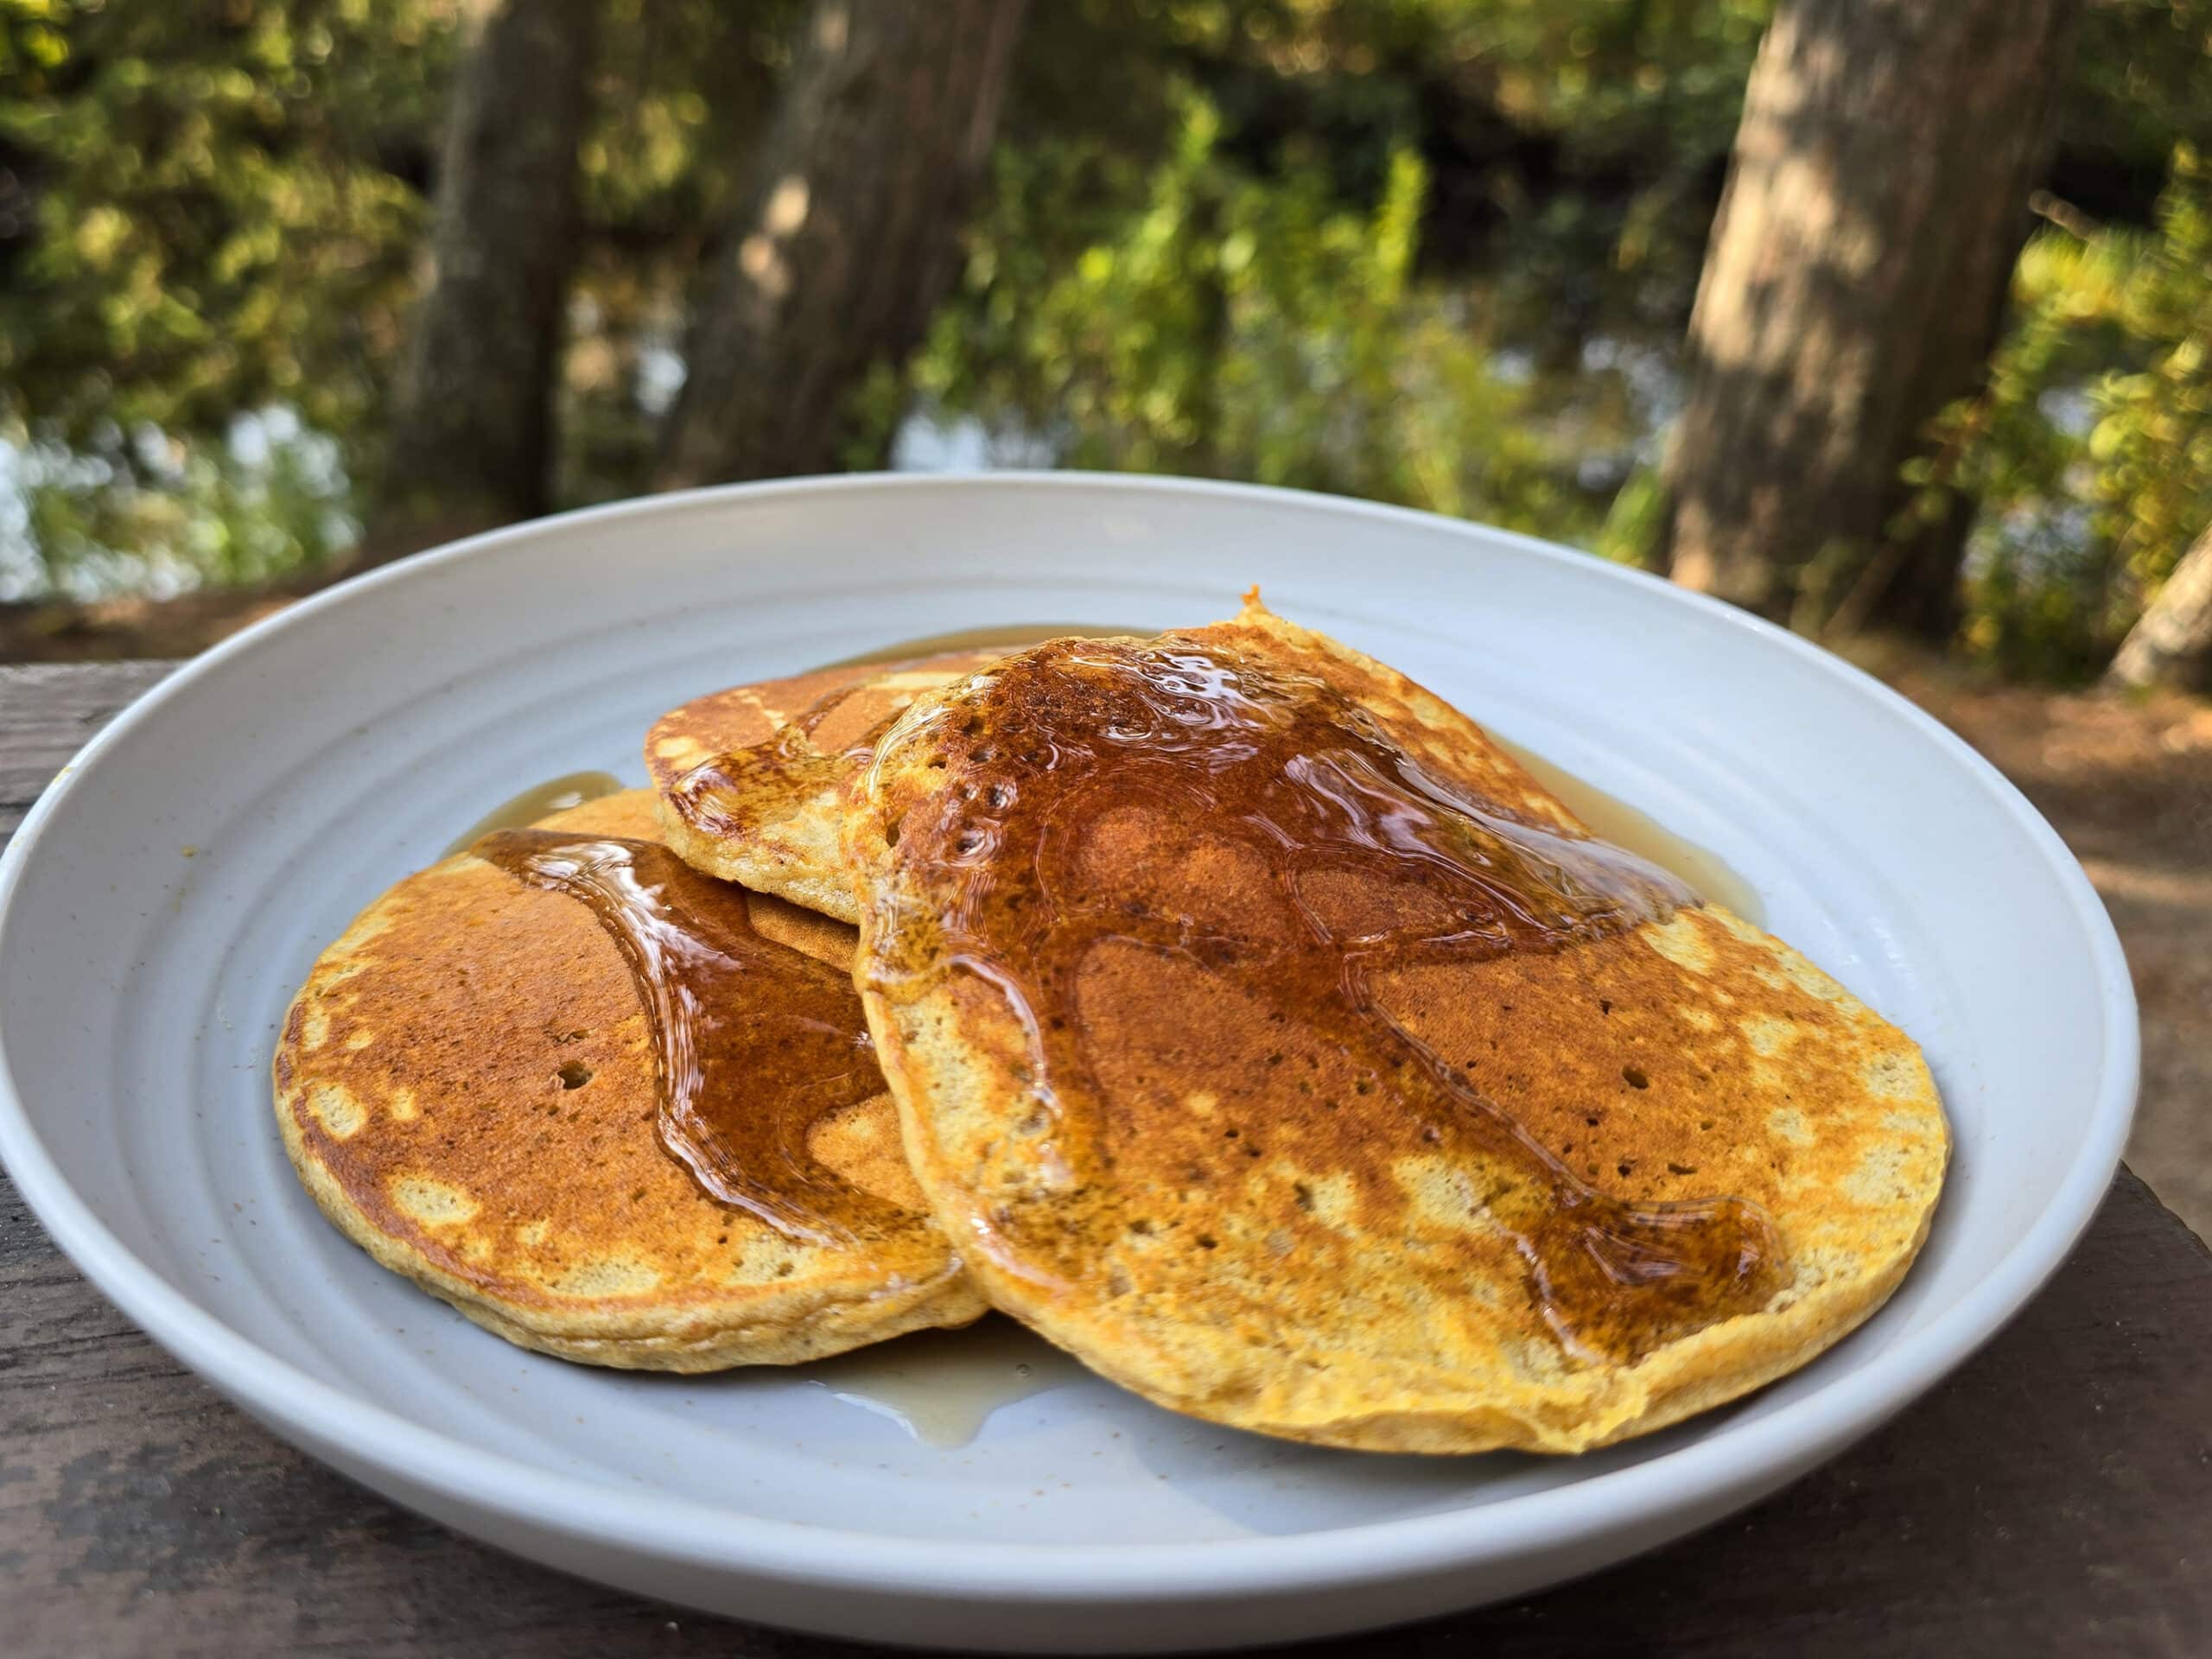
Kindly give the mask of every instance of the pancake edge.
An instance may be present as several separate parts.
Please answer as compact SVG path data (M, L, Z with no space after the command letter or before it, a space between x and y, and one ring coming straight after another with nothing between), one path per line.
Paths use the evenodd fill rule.
M1088 1310L1077 1333L1059 1328L1033 1279L993 1259L988 1246L990 1223L937 1159L926 1109L937 1093L966 1086L915 1057L906 1030L952 1022L957 1011L945 990L932 990L899 1008L865 986L861 966L876 948L876 913L868 902L878 863L889 854L869 805L874 766L850 782L844 819L844 849L862 935L855 972L870 1030L897 1108L910 1166L949 1236L978 1240L967 1265L991 1302L1108 1379L1163 1408L1214 1422L1292 1440L1362 1451L1453 1455L1508 1449L1551 1454L1580 1453L1658 1430L1742 1396L1798 1370L1873 1316L1896 1290L1924 1245L1947 1180L1955 1139L1923 1052L1911 1043L1914 1091L1934 1103L1941 1139L1938 1167L1923 1194L1910 1243L1855 1272L1783 1290L1764 1308L1709 1325L1653 1351L1632 1364L1592 1367L1560 1384L1493 1386L1481 1404L1443 1368L1368 1363L1382 1397L1371 1409L1254 1411L1246 1390L1171 1387L1124 1361L1117 1351L1156 1352L1141 1328ZM1415 709L1445 710L1481 730L1478 723L1401 673L1345 645L1276 617L1257 603L1255 589L1235 623L1262 626L1287 642L1371 675ZM1714 904L1704 906L1725 925L1764 937L1817 975L1795 948ZM899 722L927 721L950 687L917 697Z
M315 978L314 968L289 1005L270 1059L271 1101L285 1152L298 1179L329 1224L380 1266L445 1302L474 1323L520 1347L568 1360L618 1369L700 1373L753 1365L789 1365L823 1358L919 1330L963 1327L988 1312L988 1304L948 1238L944 1270L894 1287L830 1279L797 1288L777 1285L736 1287L721 1305L658 1315L649 1307L536 1307L493 1295L429 1261L421 1251L378 1226L309 1148L283 1073ZM470 858L464 852L428 868L455 864ZM387 888L364 910L374 909L394 888Z

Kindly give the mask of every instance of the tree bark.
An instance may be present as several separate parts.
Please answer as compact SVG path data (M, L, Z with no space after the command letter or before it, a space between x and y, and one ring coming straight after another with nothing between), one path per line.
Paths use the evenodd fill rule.
M370 558L396 556L423 543L410 527L480 529L542 513L549 500L552 405L564 335L563 315L580 232L577 144L588 116L600 0L490 0L452 99L442 148L431 245L433 283L419 310L391 416L390 436L371 515Z
M957 233L995 131L1027 0L817 0L805 23L802 48L760 158L753 191L724 240L687 345L688 377L664 427L656 481L662 487L830 470L842 460L853 395L875 365L904 365L953 272Z
M2212 690L2212 527L2200 535L2168 577L2153 601L2123 641L2107 673L2107 683L2117 689L2147 689L2159 684L2185 690Z
M1678 581L1779 618L1805 598L1808 576L1855 573L1871 584L1859 608L1925 635L1946 634L1956 621L1958 563L1970 509L1952 497L1932 517L1905 512L1914 493L1899 473L1927 444L1931 418L1980 382L2001 321L2010 276L2029 225L2028 198L2050 154L2053 105L2076 0L1784 0L1758 52L1689 330L1690 389L1666 469L1672 503L1663 534L1667 567Z

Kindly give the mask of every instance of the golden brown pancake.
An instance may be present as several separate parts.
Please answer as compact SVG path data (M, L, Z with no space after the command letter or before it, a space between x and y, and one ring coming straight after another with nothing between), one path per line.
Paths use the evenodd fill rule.
M859 917L839 843L843 787L867 757L867 741L917 696L997 659L1003 649L957 651L909 662L840 665L789 678L736 687L695 700L663 716L646 735L645 759L658 798L662 837L685 861L708 873L852 923Z
M1942 1105L1916 1046L1794 950L1628 855L1599 842L1471 721L1390 669L1252 605L1236 621L1145 641L1053 641L916 700L855 785L846 841L864 906L860 982L918 1179L992 1300L1101 1372L1165 1407L1318 1444L1406 1452L1580 1451L1671 1423L1783 1375L1841 1337L1891 1294L1923 1240L1948 1153Z
M801 1118L804 1198L828 1222L866 1212L868 1226L806 1238L710 1198L657 1135L658 1086L648 1019L622 955L585 905L463 853L407 879L369 907L317 963L291 1009L273 1065L277 1116L293 1165L330 1220L385 1266L413 1280L488 1329L527 1348L606 1365L686 1371L814 1358L922 1327L966 1323L983 1306L906 1171L891 1102L880 1093L819 1118ZM844 970L853 958L852 929L772 899L752 894L746 906L758 934ZM552 816L545 827L647 842L657 835L651 792L632 790Z

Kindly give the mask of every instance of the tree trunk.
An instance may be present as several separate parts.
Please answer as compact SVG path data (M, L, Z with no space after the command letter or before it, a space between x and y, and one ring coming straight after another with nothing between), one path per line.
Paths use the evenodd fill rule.
M2120 645L2107 674L2107 684L2120 689L2145 689L2158 684L2188 690L2212 690L2212 528L2208 528L2193 543Z
M853 394L875 365L903 365L952 274L958 229L991 144L1027 0L817 0L804 26L804 41L759 161L752 194L724 240L687 346L688 377L667 421L655 481L663 487L829 470L842 460Z
M2053 106L2075 0L1783 0L1757 58L1689 330L1690 389L1666 469L1672 504L1663 535L1669 569L1677 580L1775 617L1788 616L1812 581L1855 570L1869 584L1857 607L1924 634L1946 634L1956 620L1958 559L1969 510L1954 499L1931 518L1904 512L1913 494L1899 472L1926 448L1930 419L1980 381L2002 317L2009 277L2029 224L2028 197L2049 156Z
M586 119L600 0L491 0L453 96L444 138L431 243L434 276L417 317L391 412L389 442L371 517L370 556L394 557L423 543L414 529L480 529L538 514L547 507L551 446L551 409L563 339L563 315L580 231L576 149Z

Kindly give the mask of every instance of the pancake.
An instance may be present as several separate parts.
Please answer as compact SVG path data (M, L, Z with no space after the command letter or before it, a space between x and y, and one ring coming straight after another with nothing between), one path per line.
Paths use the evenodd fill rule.
M1320 1445L1406 1452L1580 1451L1655 1429L1741 1395L1802 1364L1865 1319L1895 1287L1923 1241L1948 1154L1942 1103L1916 1046L1796 951L1630 855L1599 842L1473 722L1382 664L1249 604L1236 621L1141 641L1052 641L918 699L886 735L849 799L845 842L864 908L859 981L917 1178L992 1300L1109 1377L1168 1408Z
M923 1327L969 1322L983 1306L906 1171L891 1102L880 1090L817 1116L813 1103L786 1103L792 1166L779 1174L817 1224L799 1230L713 1199L661 1144L652 1031L623 955L584 902L525 883L474 854L461 854L405 880L370 906L316 963L291 1009L273 1064L277 1120L299 1176L332 1222L381 1262L520 1346L601 1365L684 1371L811 1359ZM753 894L746 906L754 932L797 952L806 973L837 986L853 958L852 929L772 899ZM654 837L652 794L632 790L551 816L543 826L586 836Z
M690 702L663 716L646 735L645 759L658 797L662 838L693 868L853 924L859 912L840 845L842 790L865 760L874 734L916 696L998 659L1003 648L947 652L909 662L836 666L792 677L736 687Z

